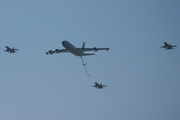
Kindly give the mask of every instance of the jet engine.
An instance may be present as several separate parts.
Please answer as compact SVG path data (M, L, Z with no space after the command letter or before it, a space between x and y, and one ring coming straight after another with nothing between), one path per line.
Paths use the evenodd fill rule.
M98 51L96 47L92 48L95 50L93 51Z
M58 53L60 52L59 49L55 49L55 52Z
M49 54L53 54L54 52L55 51L49 50Z

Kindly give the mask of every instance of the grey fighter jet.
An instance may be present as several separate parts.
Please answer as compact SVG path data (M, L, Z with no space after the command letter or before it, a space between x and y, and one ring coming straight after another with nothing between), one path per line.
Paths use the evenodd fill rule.
M6 47L6 51L5 49L4 52L15 53L17 53L17 50L20 50L18 49L13 48L15 47L11 48L7 46L4 47Z
M161 46L161 48L166 48L164 49L168 50L175 49L172 47L177 47L177 46L169 44L166 42L164 42L164 46Z
M99 85L96 81L94 86L91 87L94 87L98 89L102 89L103 88L108 86L106 85L102 85L102 83L100 84Z

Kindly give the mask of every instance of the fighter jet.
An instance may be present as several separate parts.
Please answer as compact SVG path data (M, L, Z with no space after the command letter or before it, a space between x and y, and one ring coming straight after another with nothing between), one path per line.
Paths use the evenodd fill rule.
M18 49L13 48L15 47L11 48L7 46L4 47L6 47L6 51L5 49L4 52L15 53L17 53L17 50L20 50Z
M107 87L107 85L103 85L101 84L103 83L99 84L97 82L93 82L96 84L93 86L92 87L98 88L96 89L101 89L105 87Z
M166 48L164 49L168 50L175 49L172 47L177 47L177 46L169 44L166 42L164 42L164 46L161 46L161 48Z

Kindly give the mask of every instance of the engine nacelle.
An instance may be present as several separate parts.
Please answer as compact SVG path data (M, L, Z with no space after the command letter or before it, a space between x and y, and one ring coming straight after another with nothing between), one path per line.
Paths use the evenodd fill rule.
M54 52L55 51L49 50L49 54L53 54Z
M92 48L95 50L93 51L98 51L96 47Z
M56 52L60 51L58 50L60 49L55 49Z
M59 49L55 49L55 52L58 53L61 51Z

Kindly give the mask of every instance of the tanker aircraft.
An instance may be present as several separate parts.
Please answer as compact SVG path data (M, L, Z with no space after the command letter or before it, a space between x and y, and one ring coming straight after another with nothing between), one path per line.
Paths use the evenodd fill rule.
M97 47L89 48L85 48L85 42L83 42L83 44L81 48L77 48L69 42L67 41L62 41L62 44L65 49L55 49L54 51L52 50L48 50L50 51L46 52L47 56L49 54L60 53L69 52L75 55L76 56L83 57L81 56L95 55L94 53L83 53L86 51L94 51L103 50L107 50L108 52L109 48L95 48Z
M85 67L86 63L85 64L82 58L83 56L96 55L93 53L84 53L87 51L95 51L95 52L99 50L107 50L108 52L109 48L95 48L97 47L89 48L85 48L85 42L83 42L83 44L81 48L77 48L69 42L65 40L66 41L62 41L62 44L65 49L60 49L50 50L47 52L46 53L47 55L57 53L71 53L75 55L75 56L79 56L81 58L83 65L85 68L87 74L88 74L89 77L88 71L87 73L86 67Z

